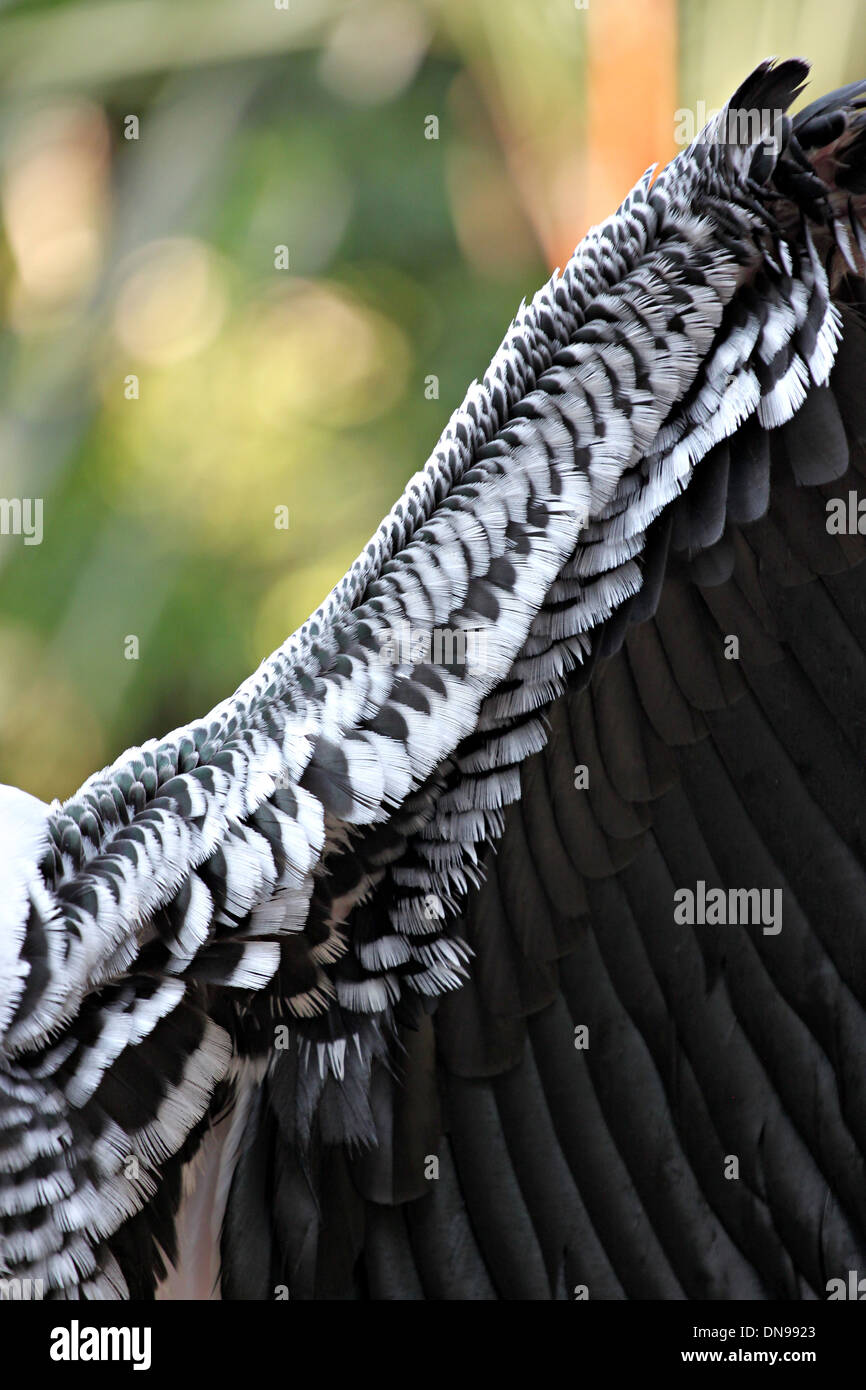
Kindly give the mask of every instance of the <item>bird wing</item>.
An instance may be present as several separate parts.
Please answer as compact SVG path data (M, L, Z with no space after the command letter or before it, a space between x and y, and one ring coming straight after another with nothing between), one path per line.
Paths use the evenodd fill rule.
M45 1278L54 1296L148 1293L172 1253L181 1174L211 1120L234 1099L223 1238L223 1293L234 1297L313 1296L366 1284L380 1294L550 1296L574 1283L647 1296L768 1277L748 1243L774 1233L776 1265L805 1288L844 1227L858 1161L849 1091L840 1102L840 1029L857 1034L855 777L835 801L828 766L837 733L857 746L858 590L802 582L860 560L859 536L829 535L823 497L857 468L862 422L863 129L861 87L787 118L806 66L762 64L700 138L652 182L651 173L518 315L494 360L362 555L312 619L207 719L125 754L46 817L15 926L0 1040L0 1114L8 1162L0 1167L0 1247L8 1264ZM797 963L767 939L734 931L713 940L671 926L673 889L703 879L785 888ZM820 921L803 883L809 854L821 853L846 906ZM769 1159L793 1132L803 1167L770 1194ZM729 1135L749 1180L731 1184L711 1168ZM785 1088L778 1022L804 1071ZM719 1046L741 1085L741 1110L731 1111ZM799 1226L788 1199L801 1184L811 1203ZM757 113L757 124L731 134L730 113ZM820 1020L802 996L820 980ZM723 647L732 634L743 644L741 665ZM779 660L797 693L780 694Z

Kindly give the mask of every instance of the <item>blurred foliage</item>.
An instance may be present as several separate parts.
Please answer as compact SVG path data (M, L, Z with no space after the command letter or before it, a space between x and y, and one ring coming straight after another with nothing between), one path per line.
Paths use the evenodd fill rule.
M354 558L411 473L422 464L471 379L482 372L516 308L652 160L672 155L675 105L720 105L751 64L770 53L803 52L815 61L815 86L826 88L866 73L866 24L858 0L729 0L723 5L684 0L390 0L194 0L31 0L0 5L0 374L0 498L43 498L43 543L0 534L0 776L43 796L64 795L122 748L206 712L309 614ZM128 636L139 639L139 659L127 660ZM288 247L289 269L277 269L278 247ZM288 508L288 529L274 525L278 508ZM425 138L435 115L439 139Z

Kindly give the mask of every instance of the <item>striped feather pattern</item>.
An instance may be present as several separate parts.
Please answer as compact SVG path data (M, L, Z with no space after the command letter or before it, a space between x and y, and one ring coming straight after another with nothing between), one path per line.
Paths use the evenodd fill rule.
M820 573L823 515L800 494L842 479L863 426L855 382L866 361L859 320L864 264L861 88L785 118L771 151L765 137L730 142L724 113L653 181L652 169L516 317L499 350L358 560L306 624L206 718L125 753L60 807L0 797L6 900L0 911L0 1263L46 1282L51 1296L133 1297L152 1290L170 1256L181 1172L215 1113L237 1100L223 1181L225 1294L260 1298L277 1281L305 1295L351 1283L368 1203L420 1201L419 1160L440 1144L435 1049L450 1073L444 1222L477 1222L485 1249L465 1255L465 1289L557 1291L565 1278L547 1221L533 1208L523 1224L534 1255L523 1273L474 1169L497 1170L494 1082L468 1090L459 1079L514 1075L502 1105L534 1112L535 1069L558 1088L544 1038L552 1013L585 1008L584 981L596 979L602 1009L605 928L580 936L580 967L556 965L574 946L574 922L620 917L633 936L642 875L685 874L688 810L670 788L697 775L695 759L678 769L669 752L707 737L706 716L744 698L744 678L718 655L726 623L775 656L762 565ZM726 1269L746 1215L740 1210L706 1219L686 1256L658 1249L658 1290L700 1286L684 1269L716 1247ZM800 91L805 64L763 64L731 99L732 110L786 108ZM584 1185L566 1191L580 1250L613 1297L629 1285L602 1231L589 1232ZM376 1220L370 1241L382 1288L389 1259L420 1289L439 1277L414 1268L397 1226ZM556 1182L606 1161L601 1123L585 1155L561 1138ZM622 1220L653 1239L647 1197L622 1178ZM527 1150L523 1176L503 1170L495 1199L514 1212L534 1181ZM310 1184L351 1215L342 1243L311 1203ZM589 1088L561 1121L567 1128L592 1112ZM590 797L574 796L575 766L593 768ZM860 558L858 541L828 547L846 568ZM751 1287L752 1275L719 1274L713 1288ZM656 861L640 857L657 811ZM694 1106L712 1087L705 1075L694 1082ZM739 528L762 527L754 544ZM529 797L538 819L519 815Z

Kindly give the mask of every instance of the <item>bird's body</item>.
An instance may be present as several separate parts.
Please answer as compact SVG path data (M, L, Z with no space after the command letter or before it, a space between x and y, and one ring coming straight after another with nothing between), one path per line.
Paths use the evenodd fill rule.
M560 1297L587 1288L593 1297L809 1297L866 1250L866 915L863 798L864 538L827 529L824 495L862 482L866 425L863 301L866 126L861 85L784 118L806 72L794 62L758 68L729 107L759 114L756 128L732 140L725 112L653 182L651 172L518 316L492 362L363 554L309 622L207 718L124 754L61 807L6 801L7 903L0 916L0 1262L63 1297L148 1296L166 1270L183 1172L218 1121L222 1172L192 1221L220 1227L224 1297ZM708 883L752 913L744 922L706 912Z

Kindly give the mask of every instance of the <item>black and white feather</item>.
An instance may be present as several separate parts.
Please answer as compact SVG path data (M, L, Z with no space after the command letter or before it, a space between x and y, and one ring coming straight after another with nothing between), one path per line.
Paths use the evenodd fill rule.
M655 177L652 169L518 315L490 365L358 560L307 623L206 718L125 753L61 807L3 789L0 815L0 1264L62 1298L150 1296L177 1255L176 1208L203 1155L222 1164L207 1210L221 1236L223 1297L559 1298L584 1285L593 1297L819 1297L827 1278L866 1259L866 787L864 537L827 529L826 499L864 486L866 83L785 115L808 71L796 61L760 66L698 140ZM784 892L784 931L676 926L673 892L697 881ZM762 115L733 136L730 111ZM741 1182L724 1180L728 1155L738 1156ZM590 1048L573 1047L575 1026L589 1028ZM724 658L734 633L742 660Z

